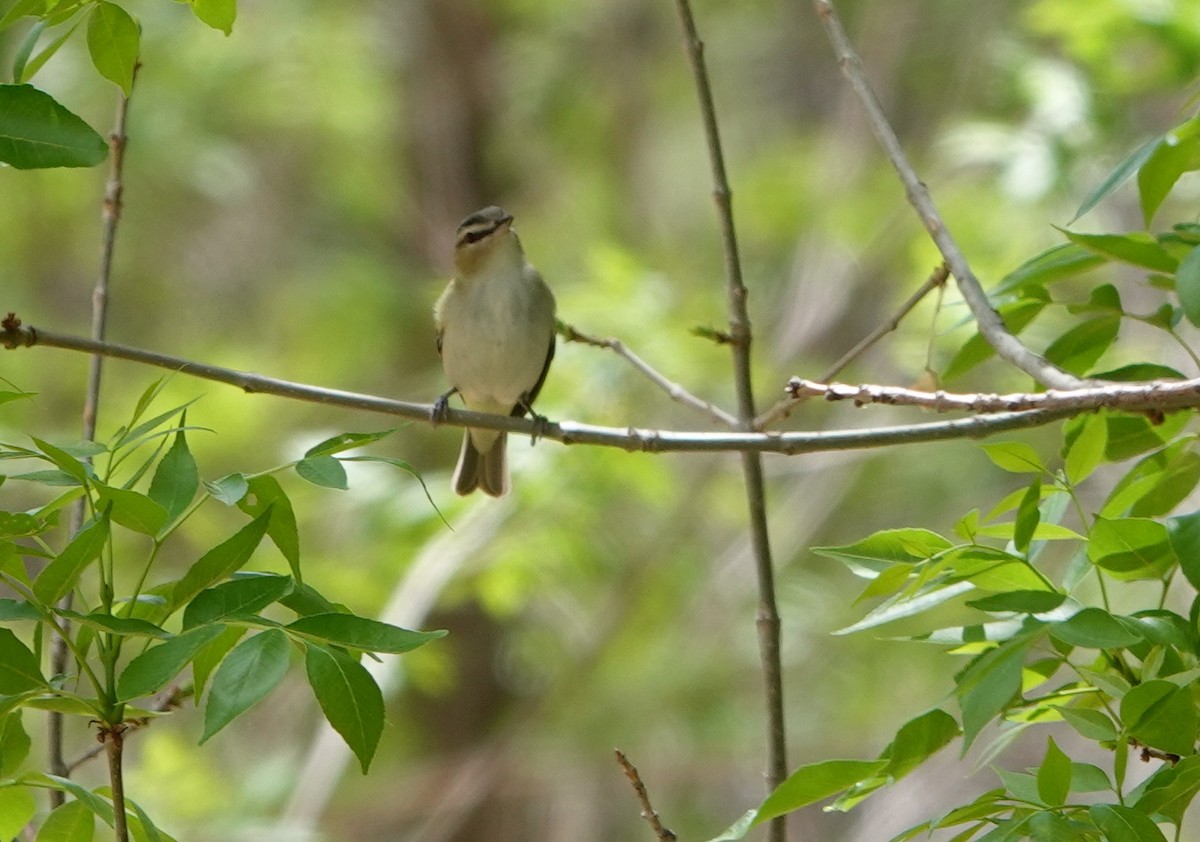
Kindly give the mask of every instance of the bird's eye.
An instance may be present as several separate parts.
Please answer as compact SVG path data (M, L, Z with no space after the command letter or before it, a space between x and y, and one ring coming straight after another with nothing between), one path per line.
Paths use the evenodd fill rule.
M474 230L466 233L463 238L466 243L474 243L481 240L492 232L489 230Z

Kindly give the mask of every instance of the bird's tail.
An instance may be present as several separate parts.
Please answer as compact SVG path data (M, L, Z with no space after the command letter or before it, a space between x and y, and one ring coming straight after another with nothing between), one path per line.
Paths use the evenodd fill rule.
M463 444L452 482L455 491L460 495L466 495L478 488L490 496L499 497L506 495L510 491L510 486L506 456L506 433L500 433L485 452L480 452L475 445L470 430L466 430L464 435Z

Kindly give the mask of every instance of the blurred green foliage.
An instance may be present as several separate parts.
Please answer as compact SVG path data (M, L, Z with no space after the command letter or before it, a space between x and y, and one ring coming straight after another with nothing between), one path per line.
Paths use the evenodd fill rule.
M113 340L294 380L420 400L443 391L429 312L448 272L450 236L461 215L495 201L514 211L527 251L555 289L562 319L587 332L617 335L665 374L711 400L731 402L728 354L688 332L725 323L720 254L694 97L671 4L628 0L590 5L538 0L435 0L398 4L266 0L242 6L230 38L197 24L183 4L144 0L127 5L143 26L109 326ZM446 488L458 434L412 425L383 448L421 470L453 526L477 542L465 546L427 627L447 627L451 636L406 657L405 682L393 692L373 776L344 775L328 808L290 828L283 821L320 715L305 693L285 682L270 703L196 748L197 714L187 709L130 740L130 785L148 811L180 839L615 839L647 833L609 749L618 744L642 770L658 810L682 838L705 838L761 798L762 708L754 624L755 600L737 463L732 457L652 456L513 441L515 499L482 515ZM848 0L840 5L888 112L977 272L990 285L1045 248L1110 171L1144 141L1182 122L1200 58L1197 11L1189 2L935 0L914 4ZM852 101L807 4L697 2L726 143L756 335L755 381L766 406L792 373L813 377L883 319L927 276L937 259ZM942 660L918 644L828 635L858 618L855 582L805 547L847 543L874 530L912 524L950 531L967 496L983 505L1026 483L997 475L973 444L768 460L772 529L778 558L792 763L877 754L901 725L950 690ZM0 171L0 306L32 324L86 333L96 271L102 170ZM365 615L378 611L446 531L416 485L383 466L351 466L351 492L294 488L308 582ZM247 394L175 376L166 390L208 434L189 437L207 479L299 458L309 446L340 430L379 430L379 419ZM609 354L574 345L561 347L538 408L551 417L621 425L708 429ZM847 815L807 812L795 818L802 839L880 839L993 785L945 767L912 778ZM0 408L0 439L31 429L54 441L76 438L86 359L38 348L0 356L0 375L40 395ZM841 379L911 384L922 379L933 324L933 369L942 370L972 330L951 292L939 314L927 303ZM34 81L104 134L117 90L95 74L84 45L68 43L42 67ZM109 432L155 375L129 363L107 364L99 424ZM1142 207L1128 185L1091 210L1074 229L1114 233L1142 228ZM1142 276L1116 264L1055 287L1058 303L1082 303L1098 277L1119 285L1128 310L1144 310L1153 292L1123 283ZM808 405L788 423L815 429L899 420L895 410ZM1125 330L1120 349L1192 373L1193 363L1156 331ZM1185 174L1156 216L1170 222L1195 216L1196 177ZM1026 388L992 360L965 375L963 387ZM1056 307L1023 335L1042 348L1076 322ZM200 511L191 550L217 543L235 521ZM27 32L19 25L0 34L0 67L9 67ZM18 509L36 504L9 482L0 499ZM80 780L100 783L100 769L83 767ZM1026 439L1052 447L1053 430Z

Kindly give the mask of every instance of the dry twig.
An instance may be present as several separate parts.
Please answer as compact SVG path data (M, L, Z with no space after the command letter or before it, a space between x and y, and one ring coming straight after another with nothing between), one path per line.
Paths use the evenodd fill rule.
M736 428L739 422L737 418L719 407L694 395L678 384L668 379L643 360L625 345L621 340L614 338L603 339L582 333L570 325L560 324L559 331L565 341L576 342L610 350L625 360L665 392L674 400L710 416L719 423L731 428Z
M658 814L652 807L647 790L637 770L620 749L614 749L615 756L633 787L642 810L641 814L653 830L657 839L661 842L674 842L677 838L674 832L662 825Z

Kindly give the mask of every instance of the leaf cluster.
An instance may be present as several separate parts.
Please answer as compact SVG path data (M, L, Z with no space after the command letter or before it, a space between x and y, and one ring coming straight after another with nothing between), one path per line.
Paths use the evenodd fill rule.
M29 511L0 511L0 579L16 596L0 599L0 837L12 836L36 814L31 788L62 788L76 796L47 817L42 833L69 833L46 838L79 839L60 827L91 828L96 818L112 826L113 804L106 792L23 769L30 745L21 713L54 710L97 723L101 740L165 714L188 696L204 711L203 743L270 694L286 674L294 655L303 658L308 682L326 718L354 752L366 773L382 733L384 708L381 690L361 659L366 654L407 652L445 634L407 630L357 615L303 582L299 534L290 499L277 475L288 470L311 483L328 488L347 488L344 460L375 460L408 467L393 459L339 454L379 441L393 431L341 434L310 448L300 460L260 472L204 480L188 445L187 405L150 414L161 381L144 391L129 421L104 442L55 444L33 437L29 446L0 443L0 460L25 468L0 475L0 482L30 483L53 491L53 499ZM240 511L244 524L175 575L158 563L173 534L209 501ZM245 569L265 540L272 543L288 564L288 575ZM49 640L60 634L69 646L72 664L64 675L44 672ZM129 824L135 839L169 839L130 801ZM61 514L72 505L85 506L84 524L69 540L59 541ZM28 392L0 392L0 403L29 396Z

